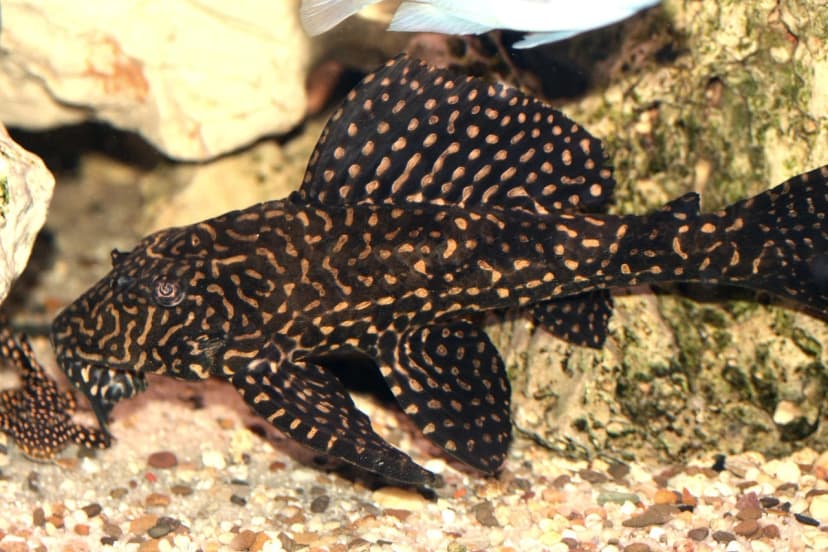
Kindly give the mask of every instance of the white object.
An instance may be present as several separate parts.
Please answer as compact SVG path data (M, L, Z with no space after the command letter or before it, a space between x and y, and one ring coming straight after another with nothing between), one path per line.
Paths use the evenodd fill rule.
M512 46L516 48L528 48L564 39L583 32L608 25L626 18L641 10L657 4L657 0L403 0L388 28L394 31L435 32L449 34L479 34L495 29L508 29L530 32L527 36ZM300 11L303 26L310 35L318 35L330 29L363 8L381 0L302 0Z
M39 129L91 120L105 121L116 127L137 132L168 156L186 160L205 160L245 146L264 135L288 132L303 119L305 110L305 78L308 61L308 39L300 25L297 11L299 0L260 2L252 0L229 2L219 0L2 0L2 31L0 41L0 120L9 126Z

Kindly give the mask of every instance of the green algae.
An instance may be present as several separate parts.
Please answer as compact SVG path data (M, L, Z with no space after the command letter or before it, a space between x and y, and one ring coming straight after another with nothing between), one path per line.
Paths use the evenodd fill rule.
M496 332L499 349L513 359L512 347L521 347L521 361L511 366L517 431L568 456L679 460L704 453L755 450L774 457L805 446L828 447L828 424L821 407L826 392L828 328L824 322L785 305L767 304L765 296L727 288L691 292L672 286L655 295L646 288L615 294L615 308L608 345L585 362L577 350L536 329L517 341L508 331ZM619 183L612 212L644 213L687 191L700 191L705 211L720 208L828 161L828 7L818 2L686 2L666 0L661 7L626 25L623 52L586 96L560 108L603 140Z

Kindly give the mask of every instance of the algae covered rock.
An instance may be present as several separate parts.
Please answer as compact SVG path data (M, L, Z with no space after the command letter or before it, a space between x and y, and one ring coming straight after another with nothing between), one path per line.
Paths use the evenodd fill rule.
M753 449L775 456L803 446L826 447L828 438L823 402L828 386L825 346L828 332L825 322L751 292L726 287L674 286L653 292L648 287L615 294L615 312L611 324L612 335L603 351L588 351L569 346L536 328L516 330L517 321L502 323L493 331L513 377L515 421L520 433L572 455L675 460L710 451L730 453ZM626 26L623 53L606 65L606 86L597 86L580 100L559 107L604 141L619 183L612 211L642 213L659 207L669 199L693 190L702 193L704 210L711 210L775 185L789 177L828 162L828 6L821 2L667 2ZM572 50L588 50L590 37L573 40Z

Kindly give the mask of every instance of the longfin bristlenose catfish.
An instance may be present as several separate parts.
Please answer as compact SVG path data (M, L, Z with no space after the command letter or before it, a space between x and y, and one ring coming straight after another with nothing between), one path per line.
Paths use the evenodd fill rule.
M789 298L822 315L828 306L828 166L797 176L773 189L713 213L700 214L698 195L690 193L645 216L599 214L615 187L599 141L562 114L508 86L460 76L401 57L366 77L331 118L313 153L301 189L285 199L263 203L185 227L162 230L147 237L130 252L113 252L111 272L61 313L53 323L52 337L60 366L89 399L103 427L114 404L143 390L148 372L193 380L215 376L230 380L254 410L296 441L397 482L432 486L438 479L378 436L325 364L337 355L360 354L375 361L401 407L429 439L460 460L488 474L499 470L510 442L510 389L503 361L483 330L473 322L482 311L525 306L550 331L574 342L600 348L604 341L612 305L606 289L652 282L687 281L736 284Z

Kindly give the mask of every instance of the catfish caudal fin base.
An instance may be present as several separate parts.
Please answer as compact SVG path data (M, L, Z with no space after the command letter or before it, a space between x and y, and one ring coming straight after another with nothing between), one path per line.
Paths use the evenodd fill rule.
M715 213L700 213L698 194L686 194L647 216L605 214L615 183L600 141L562 113L509 87L451 73L401 56L364 78L332 116L312 154L301 187L288 197L148 236L130 252L114 255L112 271L57 317L51 329L59 364L74 384L87 395L103 426L114 404L143 390L148 372L193 380L215 376L231 381L251 408L295 441L398 483L432 486L440 480L380 437L328 367L348 354L372 360L401 408L428 439L458 460L487 474L496 474L506 458L511 437L509 382L502 357L477 322L486 311L522 308L550 332L575 344L602 347L612 311L611 288L674 281L735 284L787 297L824 317L828 308L828 246L825 217L828 212L828 168L817 169Z

